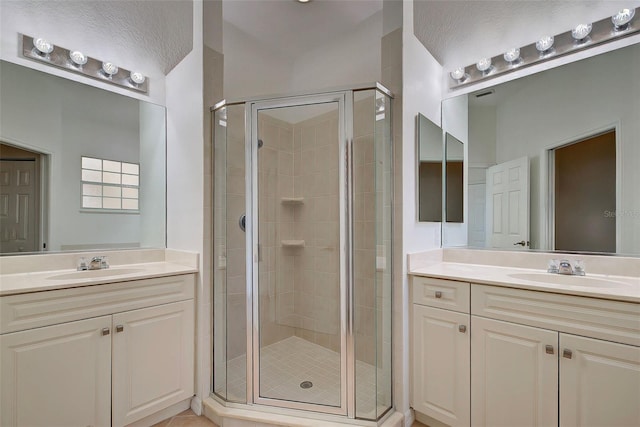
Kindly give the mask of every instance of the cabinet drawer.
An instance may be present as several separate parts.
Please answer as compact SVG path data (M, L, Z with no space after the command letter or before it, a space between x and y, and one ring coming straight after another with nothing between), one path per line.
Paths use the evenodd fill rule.
M469 283L438 279L414 276L412 279L413 285L413 303L462 312L469 313L470 295L470 287Z
M94 317L194 298L195 274L182 275L82 287L7 296L0 298L0 334Z
M564 332L632 345L640 346L640 304L550 293L482 285L472 285L471 290L471 314Z

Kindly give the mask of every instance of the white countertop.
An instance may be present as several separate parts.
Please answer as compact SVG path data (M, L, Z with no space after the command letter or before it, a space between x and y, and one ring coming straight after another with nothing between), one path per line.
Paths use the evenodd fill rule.
M160 262L148 262L137 264L130 264L116 265L104 270L78 271L69 269L65 270L45 271L9 274L0 274L0 296L78 287L120 282L193 273L199 272L196 267L183 265L176 263L164 261Z
M408 274L413 275L491 285L581 296L640 303L640 277L588 274L584 277L578 276L567 276L548 273L546 271L531 269L503 267L487 265L445 262L440 262L432 265L411 270ZM533 280L521 277L525 275L540 280Z

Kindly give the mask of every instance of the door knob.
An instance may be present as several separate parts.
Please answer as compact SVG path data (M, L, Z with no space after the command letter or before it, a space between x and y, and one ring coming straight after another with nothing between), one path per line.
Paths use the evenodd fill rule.
M522 241L514 243L513 245L519 245L524 247L525 246L529 246L530 242L528 241L522 240Z
M243 232L244 231L246 230L246 216L247 215L243 214L239 217L239 226Z

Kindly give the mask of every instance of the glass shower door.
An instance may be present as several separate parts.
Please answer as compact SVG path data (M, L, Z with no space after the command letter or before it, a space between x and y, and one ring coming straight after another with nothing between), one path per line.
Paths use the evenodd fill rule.
M254 287L254 344L254 400L259 403L340 414L346 414L345 296L345 212L344 157L340 153L346 150L343 125L340 120L345 98L323 96L315 99L293 100L254 106L253 153L257 168L254 177L257 219L254 223Z

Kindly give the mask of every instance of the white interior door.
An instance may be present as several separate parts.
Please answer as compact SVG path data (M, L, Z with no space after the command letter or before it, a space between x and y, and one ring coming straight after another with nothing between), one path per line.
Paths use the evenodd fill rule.
M513 248L518 246L529 247L529 162L527 156L518 159L496 165L487 169L486 176L486 214L487 246L494 248Z
M38 230L36 208L38 199L35 160L1 160L0 173L0 252L5 253L37 251L37 234Z

